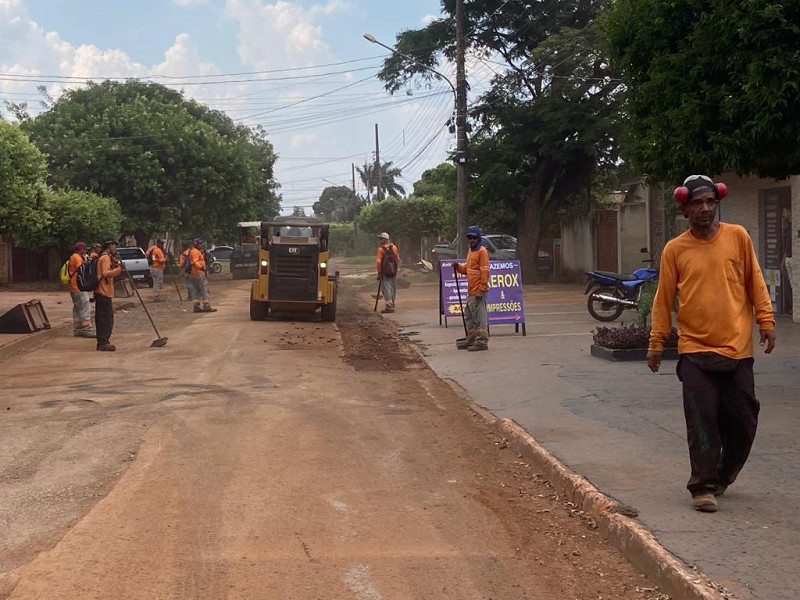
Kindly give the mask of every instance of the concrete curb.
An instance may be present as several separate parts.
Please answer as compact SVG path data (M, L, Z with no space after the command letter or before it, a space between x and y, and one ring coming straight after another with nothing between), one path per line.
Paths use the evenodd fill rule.
M470 402L472 411L486 421L499 437L507 441L509 447L519 454L548 481L560 497L595 519L601 532L627 559L659 586L660 590L675 600L726 600L703 574L690 570L677 558L664 548L648 530L636 520L610 511L616 502L601 492L586 479L572 471L538 442L515 421L505 418L499 419L482 407L475 404L463 388L455 382L448 379L448 383L458 395Z
M39 346L56 337L67 336L72 326L72 323L65 323L51 328L32 333L23 338L14 341L4 346L0 347L0 360L2 360L25 351L31 350ZM139 306L138 303L130 302L125 302L114 306L114 311L127 310Z

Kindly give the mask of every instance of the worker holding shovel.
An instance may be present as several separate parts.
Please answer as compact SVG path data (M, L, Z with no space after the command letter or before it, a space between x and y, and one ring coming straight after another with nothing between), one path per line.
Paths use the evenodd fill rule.
M482 235L480 229L476 226L470 226L467 231L467 237L470 248L467 258L466 263L454 264L454 269L458 274L466 275L468 284L468 297L464 315L467 337L457 341L457 348L472 351L488 350L488 327L486 297L489 287L490 270L488 249L482 244Z

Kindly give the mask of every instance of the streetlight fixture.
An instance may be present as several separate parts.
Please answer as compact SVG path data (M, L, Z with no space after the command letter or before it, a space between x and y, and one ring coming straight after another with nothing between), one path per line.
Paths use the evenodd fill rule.
M466 126L466 83L464 69L463 34L461 25L463 20L461 0L457 0L458 50L458 89L447 76L433 68L400 51L381 42L369 33L365 33L363 37L370 42L378 45L433 73L448 83L453 93L456 116L457 148L456 156L457 176L457 226L459 241L459 254L466 257L467 243L465 235L467 226L467 145L468 141Z

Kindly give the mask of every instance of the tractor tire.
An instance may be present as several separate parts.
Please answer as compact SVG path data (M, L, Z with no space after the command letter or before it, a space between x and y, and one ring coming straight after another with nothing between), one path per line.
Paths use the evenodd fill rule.
M269 302L263 302L257 301L250 299L250 316L251 320L256 321L264 321L267 317L269 313Z
M333 302L322 306L321 311L321 317L322 321L327 322L335 322L336 319L337 301L336 295Z
M592 317L601 322L608 322L616 320L624 312L624 307L595 299L595 294L603 294L615 297L620 297L618 292L615 289L607 287L602 287L592 290L589 294L587 305L588 310Z

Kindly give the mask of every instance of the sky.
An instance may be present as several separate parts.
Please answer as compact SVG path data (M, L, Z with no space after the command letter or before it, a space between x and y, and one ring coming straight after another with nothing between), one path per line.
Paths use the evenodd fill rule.
M225 112L238 123L265 126L277 153L276 177L281 186L284 214L301 205L308 214L326 185L351 185L351 165L374 161L376 122L379 127L381 161L391 161L403 170L402 184L409 193L423 171L445 161L456 140L445 125L453 110L453 96L446 81L390 96L375 76L387 51L363 39L365 31L391 46L398 31L420 27L441 13L438 0L0 0L0 100L28 101L33 116L41 111L35 86L44 84L55 97L67 86L78 86L86 79L145 77L183 90L186 95ZM455 80L453 65L443 63L440 68ZM472 74L488 79L476 66Z

